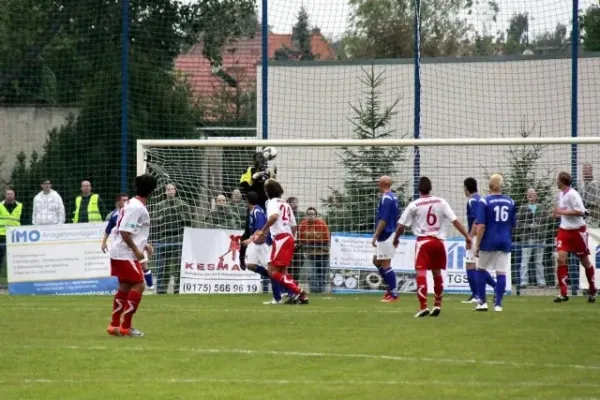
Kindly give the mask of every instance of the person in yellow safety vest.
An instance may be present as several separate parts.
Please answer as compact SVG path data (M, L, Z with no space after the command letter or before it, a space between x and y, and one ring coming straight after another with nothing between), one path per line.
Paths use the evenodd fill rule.
M92 187L90 181L84 180L81 183L81 196L78 196L75 200L75 204L72 222L74 223L103 222L103 216L104 206L98 194L92 193Z
M11 188L5 188L4 199L0 204L0 269L1 271L6 251L6 241L7 227L12 226L20 226L22 223L23 215L22 211L23 207L22 203L16 201L15 196L15 191Z

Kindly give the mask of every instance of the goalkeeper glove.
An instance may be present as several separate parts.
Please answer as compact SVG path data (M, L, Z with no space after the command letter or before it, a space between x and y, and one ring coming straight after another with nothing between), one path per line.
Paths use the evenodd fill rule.
M149 269L144 271L144 278L147 286L149 287L153 287L153 280L152 271Z

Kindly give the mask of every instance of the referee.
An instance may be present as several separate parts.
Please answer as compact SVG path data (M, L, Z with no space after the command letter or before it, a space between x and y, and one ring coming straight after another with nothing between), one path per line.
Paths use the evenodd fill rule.
M258 195L258 205L266 211L266 204L267 198L264 189L264 184L267 179L271 178L275 179L277 171L276 168L272 171L268 170L267 165L267 161L262 152L256 152L253 157L254 164L248 167L240 179L240 189L244 197L248 193L252 191ZM242 242L251 236L249 225L249 212L247 209L245 228L240 242ZM246 246L241 246L241 248L239 256L242 269L246 269L245 262L245 258Z

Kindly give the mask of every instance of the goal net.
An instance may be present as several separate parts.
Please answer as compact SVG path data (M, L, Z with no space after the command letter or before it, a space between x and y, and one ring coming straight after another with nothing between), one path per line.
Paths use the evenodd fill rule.
M257 274L239 269L239 239L244 227L246 207L239 191L240 178L252 164L252 155L267 146L275 146L279 155L269 163L268 170L277 171L277 179L285 190L284 196L293 207L298 225L297 247L291 273L310 292L366 292L384 289L383 284L371 262L373 251L371 241L379 195L377 181L381 175L391 175L401 210L415 197L415 144L420 146L420 176L428 176L433 182L433 193L446 199L461 220L466 224L466 197L463 183L466 177L476 178L480 195L487 195L489 175L500 172L504 178L504 193L512 197L518 206L517 227L513 237L514 247L510 261L511 293L528 294L555 294L555 235L559 221L551 216L559 194L556 184L557 173L563 171L579 175L573 184L582 195L589 214L587 218L590 250L595 263L596 249L600 249L600 186L596 180L592 162L600 149L600 138L549 138L499 139L408 140L228 140L138 141L138 173L149 173L159 178L159 190L149 203L152 216L152 239L158 250L152 263L162 288L172 278L182 293L261 292L264 284ZM447 292L466 293L468 288L465 266L465 245L459 234L449 226L448 259L445 287ZM414 240L409 231L400 244L392 263L398 277L399 289L403 292L416 290L414 271ZM583 276L580 283L578 262L571 261L571 286L573 290L585 290L588 284ZM325 238L318 234L324 225L329 234ZM176 189L175 197L170 197L169 185ZM579 161L574 169L571 164L575 154Z

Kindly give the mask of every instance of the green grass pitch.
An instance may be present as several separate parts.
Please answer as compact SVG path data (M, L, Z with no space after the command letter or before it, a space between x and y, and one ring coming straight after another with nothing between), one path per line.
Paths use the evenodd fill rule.
M586 304L586 298L577 297L564 304L554 304L549 297L507 297L503 313L474 313L471 306L459 303L464 297L446 296L441 317L412 318L417 306L416 296L407 294L396 304L382 304L374 296L312 296L309 306L262 306L266 296L146 296L134 321L135 326L147 334L139 339L110 337L105 332L111 310L111 299L107 297L0 297L0 399L287 399L587 399L600 397L600 304Z

